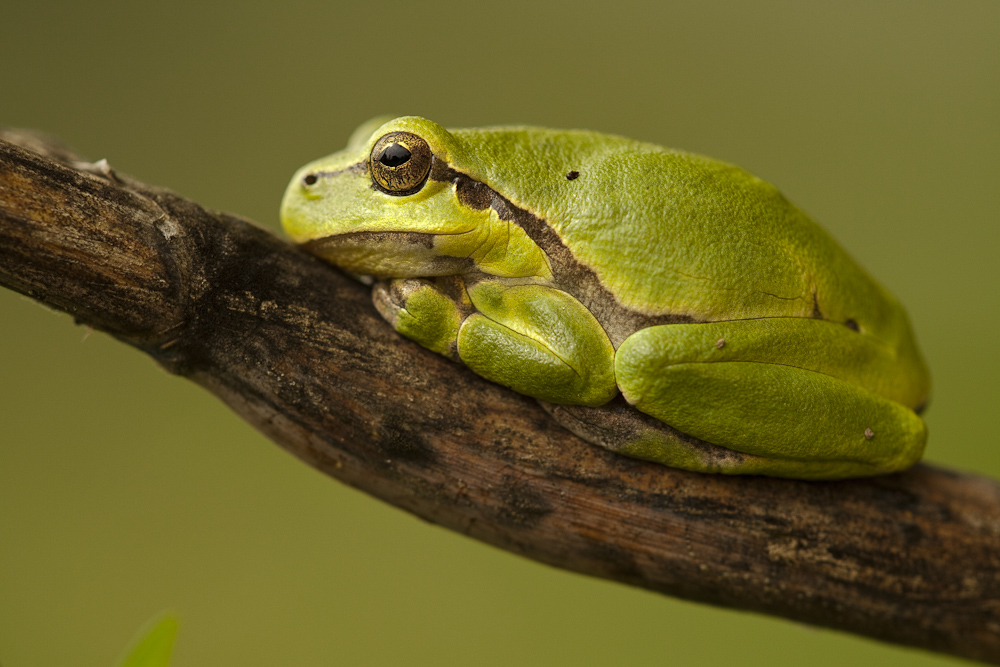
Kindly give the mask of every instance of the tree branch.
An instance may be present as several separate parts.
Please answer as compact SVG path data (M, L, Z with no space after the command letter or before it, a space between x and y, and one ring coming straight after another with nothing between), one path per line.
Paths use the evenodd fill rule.
M771 614L895 642L1000 664L1000 485L989 479L919 465L906 473L865 480L814 482L695 474L621 457L584 443L555 424L535 402L489 382L395 334L374 312L367 289L242 218L206 210L176 194L116 174L103 163L85 164L64 148L36 134L9 132L0 136L37 152L0 141L0 284L29 295L146 352L166 368L207 388L277 443L325 473L431 521L502 548L556 566L702 602Z

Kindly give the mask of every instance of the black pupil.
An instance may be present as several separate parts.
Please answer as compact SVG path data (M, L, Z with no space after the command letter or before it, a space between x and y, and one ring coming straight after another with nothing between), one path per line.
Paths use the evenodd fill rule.
M388 167L397 167L407 162L411 156L411 152L403 146L397 143L393 143L384 150L379 158L380 163Z

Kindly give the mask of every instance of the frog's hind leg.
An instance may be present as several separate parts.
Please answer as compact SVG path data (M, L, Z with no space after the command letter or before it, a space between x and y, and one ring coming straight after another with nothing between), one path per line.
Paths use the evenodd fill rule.
M926 372L921 365L898 363L896 349L876 338L860 334L846 326L817 319L777 318L693 324L662 325L641 330L625 341L616 352L616 380L627 402L680 432L717 446L745 454L745 459L720 459L721 473L756 474L795 478L828 479L877 475L904 469L920 458L926 439L926 426L913 410L926 393ZM635 455L674 465L677 445L652 430L626 445Z

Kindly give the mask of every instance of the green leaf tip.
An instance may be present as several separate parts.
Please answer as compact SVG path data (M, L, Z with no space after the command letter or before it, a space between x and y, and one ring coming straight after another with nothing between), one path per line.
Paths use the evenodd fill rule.
M178 628L178 619L171 615L163 615L159 620L151 621L141 629L132 643L133 647L124 659L118 663L119 667L167 667L169 662Z

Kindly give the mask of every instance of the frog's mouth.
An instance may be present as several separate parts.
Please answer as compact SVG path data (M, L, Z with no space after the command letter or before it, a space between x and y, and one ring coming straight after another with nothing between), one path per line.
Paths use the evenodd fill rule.
M300 245L304 250L353 273L383 278L428 277L468 273L474 269L474 261L468 257L453 257L441 255L434 242L435 234L415 232L349 232L311 240Z

